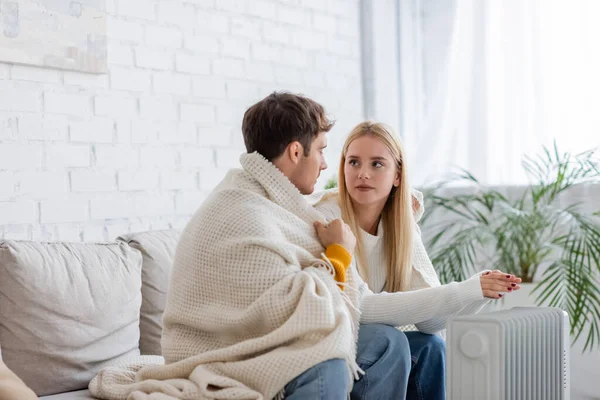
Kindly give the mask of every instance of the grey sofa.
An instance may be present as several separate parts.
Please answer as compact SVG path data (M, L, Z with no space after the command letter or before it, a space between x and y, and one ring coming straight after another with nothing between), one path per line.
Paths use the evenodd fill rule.
M2 359L41 399L64 400L93 399L87 388L89 382L103 367L139 354L161 355L162 314L164 310L171 266L180 232L172 230L127 234L109 243L84 243L13 241L0 241L0 344Z

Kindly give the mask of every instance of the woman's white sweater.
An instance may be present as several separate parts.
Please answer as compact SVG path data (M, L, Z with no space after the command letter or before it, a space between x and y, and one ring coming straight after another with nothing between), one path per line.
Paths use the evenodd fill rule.
M383 226L380 222L376 236L361 231L367 264L367 276L362 277L366 281L361 288L361 323L382 323L403 327L403 330L411 330L415 328L424 333L435 333L444 329L449 318L456 315L477 313L487 302L482 293L479 274L461 282L453 282L442 286L421 240L420 232L415 223L415 233L413 249L413 265L412 278L409 291L404 292L388 293L383 291L386 280L386 268L383 235ZM337 193L330 191L326 193L314 195L312 199L316 208L329 220L342 218ZM417 219L422 213L422 206L416 216ZM357 269L354 261L351 267Z

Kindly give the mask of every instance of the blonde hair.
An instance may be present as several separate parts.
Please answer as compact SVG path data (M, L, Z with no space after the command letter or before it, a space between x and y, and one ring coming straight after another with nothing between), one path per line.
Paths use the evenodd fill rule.
M413 238L414 231L412 203L410 188L408 182L403 146L398 138L384 124L366 121L357 125L349 134L344 144L339 167L339 199L343 220L349 225L357 239L356 253L359 272L365 281L368 281L367 265L363 247L361 230L356 219L353 204L345 183L345 168L347 151L351 143L358 138L365 136L371 136L380 140L389 150L395 162L400 178L399 187L393 187L381 215L383 226L384 251L386 263L386 281L384 290L388 292L407 291L411 282Z

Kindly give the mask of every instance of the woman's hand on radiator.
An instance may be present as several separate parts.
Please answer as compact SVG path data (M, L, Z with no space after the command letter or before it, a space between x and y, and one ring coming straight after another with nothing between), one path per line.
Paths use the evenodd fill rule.
M521 278L503 272L498 270L488 271L480 276L481 287L484 296L493 299L498 299L503 297L504 293L516 291L520 289L519 283L521 283Z

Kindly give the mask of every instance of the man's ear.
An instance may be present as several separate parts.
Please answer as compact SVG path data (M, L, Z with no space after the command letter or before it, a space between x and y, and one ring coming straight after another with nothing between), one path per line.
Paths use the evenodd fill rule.
M298 164L303 154L303 148L302 144L298 141L293 141L295 142L290 143L287 148L286 151L288 157L293 164Z

